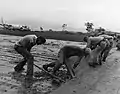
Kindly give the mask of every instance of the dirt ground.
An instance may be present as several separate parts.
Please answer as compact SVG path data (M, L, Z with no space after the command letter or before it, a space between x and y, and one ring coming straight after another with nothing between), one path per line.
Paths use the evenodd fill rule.
M77 70L79 70L77 74L77 78L74 79L66 83L56 90L51 93L52 94L120 94L120 51L117 51L116 48L113 48L110 53L108 57L106 63L105 61L103 65L96 68L95 69L91 68L85 64L79 69ZM84 71L81 73L79 72Z
M14 67L18 62L18 61L22 59L22 56L17 53L13 48L14 43L20 39L22 37L16 36L0 35L0 94L47 94L54 90L56 90L58 87L58 85L54 84L52 78L48 75L46 74L42 71L35 67L34 68L34 80L33 84L30 88L26 88L24 85L25 81L26 68L26 66L24 67L25 69L22 73L18 73L20 74L14 72ZM56 59L58 51L63 45L69 44L80 45L80 47L82 43L66 41L54 40L50 40L48 39L46 43L46 44L38 46L33 47L31 52L35 57L34 56L35 60L34 63L40 67L44 64L52 62L54 62ZM58 76L61 77L61 74L64 80L65 76L66 70L62 71L62 69L59 74L58 72ZM63 67L64 69L64 66Z
M59 85L53 84L53 80L51 77L40 70L38 68L34 67L34 81L30 88L26 88L24 85L25 82L26 67L27 66L24 67L25 69L22 73L15 73L13 69L14 67L18 62L18 61L22 59L22 57L14 51L13 47L14 43L20 39L21 37L16 36L0 35L0 62L0 94L51 94L49 93L54 94L120 94L120 72L119 74L120 68L120 62L119 64L120 58L120 52L115 50L117 49L115 48L113 48L110 53L110 54L107 59L107 60L101 67L97 67L96 69L91 68L87 66L86 69L82 69L81 67L80 71L85 70L80 76L78 72L78 78L76 78L70 81L69 82L66 76L65 77L66 71L64 67L64 65L58 74L58 76L62 78L62 79L66 79L68 81L66 83L62 83L62 84L59 88ZM78 45L83 47L85 46L84 43L76 42L65 41L55 40L47 40L47 43L44 45L37 46L33 47L32 52L32 53L35 57L35 59L34 63L38 65L40 67L44 64L48 63L53 62L56 60L58 50L64 45L68 44L69 45Z

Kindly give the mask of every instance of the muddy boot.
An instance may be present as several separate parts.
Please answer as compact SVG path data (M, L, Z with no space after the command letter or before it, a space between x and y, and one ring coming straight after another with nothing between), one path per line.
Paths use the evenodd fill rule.
M47 72L48 70L48 66L47 65L43 65L43 70L44 68Z
M96 65L92 63L89 63L89 66L95 68L96 68Z
M18 67L16 70L16 66L14 69L16 73L17 71L19 73L24 71L25 69L24 68L20 68L18 71Z
M25 79L25 83L24 84L25 88L29 88L32 87L33 81L33 77L28 75L27 75Z
M102 65L102 61L104 60L99 59L98 65Z
M102 65L102 62L99 62L99 65Z
M63 65L60 63L56 63L56 64L53 69L53 76L56 72L56 71L60 70L58 69Z
M48 67L54 67L55 66L55 62L52 62L52 63L44 65L43 64L43 68L47 71L48 71Z
M22 61L17 65L14 67L14 69L16 72L20 72L26 69L23 68L26 63L27 60L24 60Z
M106 62L106 59L105 58L101 61Z
M108 51L104 54L103 59L103 60L101 61L106 62L106 59L109 53Z

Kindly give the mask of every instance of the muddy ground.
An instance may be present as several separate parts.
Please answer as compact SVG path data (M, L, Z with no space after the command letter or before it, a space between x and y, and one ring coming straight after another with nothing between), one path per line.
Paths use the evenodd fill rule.
M108 57L106 62L104 62L102 66L99 66L96 68L95 69L88 66L88 64L82 64L81 62L81 64L78 70L80 70L77 73L77 77L74 79L68 82L67 82L59 88L51 93L52 94L120 94L120 51L117 51L116 48L113 48L110 53Z
M0 94L120 94L120 51L117 51L116 48L113 48L110 53L108 57L106 62L100 67L94 68L96 69L91 68L86 65L85 64L86 68L84 69L81 68L80 71L84 70L81 76L78 72L78 78L76 78L69 82L69 78L70 77L66 76L66 70L64 66L61 69L56 75L67 81L66 83L61 83L60 87L59 84L53 83L53 79L48 75L42 71L35 67L34 68L34 78L33 85L30 86L32 87L26 88L25 86L25 82L26 66L24 67L25 69L22 73L15 73L13 69L14 67L22 57L14 51L13 47L14 43L20 39L22 37L14 36L0 35L0 83ZM38 65L40 67L44 64L48 63L53 62L56 60L58 50L64 45L68 44L69 45L78 45L84 47L84 43L76 42L52 40L47 40L47 42L45 45L37 46L33 47L32 52L32 53L35 57L35 59L34 63Z
M34 80L33 84L30 88L26 88L24 85L25 82L26 66L24 67L25 69L23 72L19 73L20 74L14 72L14 67L22 58L22 56L17 53L13 48L14 43L20 39L22 37L16 36L0 35L0 94L47 94L51 92L52 91L56 90L59 86L59 84L54 83L53 79L48 75L42 71L35 67L34 68ZM62 46L67 44L78 45L83 47L83 43L75 42L66 41L54 40L50 40L48 39L46 43L46 44L38 46L33 47L31 53L35 56L35 60L34 63L40 67L42 67L42 65L48 63L53 62L56 60L58 51ZM69 78L70 77L66 76L66 70L64 66L63 66L59 72L57 74L58 77L60 77L65 80L68 80ZM50 70L51 72L51 69Z

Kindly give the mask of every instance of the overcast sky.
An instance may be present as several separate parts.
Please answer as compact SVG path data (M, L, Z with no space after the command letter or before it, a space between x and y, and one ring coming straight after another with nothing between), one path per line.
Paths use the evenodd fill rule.
M85 28L84 23L88 21L91 22L97 27L101 26L108 29L116 31L120 30L120 0L0 0L0 17L4 17L2 18L8 23L14 23L18 24L22 22L31 25L36 25L40 26L40 25L44 27L46 24L48 28L55 28L54 25L58 26L63 24L64 23L68 24L69 27L78 28ZM31 24L32 20L34 22Z

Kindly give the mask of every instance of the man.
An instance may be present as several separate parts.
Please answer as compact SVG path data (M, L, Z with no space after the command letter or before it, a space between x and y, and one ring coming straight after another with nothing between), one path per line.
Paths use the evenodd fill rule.
M46 41L46 39L45 38L41 36L37 37L36 35L27 35L25 36L19 40L19 41L15 43L14 48L17 52L23 56L24 58L20 63L19 61L19 65L18 63L14 68L14 70L17 72L21 72L19 71L23 70L23 68L27 61L27 75L28 77L32 77L33 75L33 64L34 58L32 54L30 52L32 47L36 45L40 45L45 43Z
M97 47L91 51L91 54L89 56L89 60L87 61L89 65L90 66L95 68L96 66L101 65L102 65L101 59L102 61L101 56L102 51L106 48L108 42L107 41L106 39L105 41L101 41L99 45L97 45Z
M103 41L104 41L104 37L98 36L94 37L90 36L91 37L85 36L87 37L84 37L83 41L86 42L87 42L87 43L86 47L91 48L91 50L95 49L99 44L100 46L100 42Z
M112 40L110 40L108 41L109 38L111 39L111 37L109 37L101 35L100 36L90 37L84 37L84 41L87 42L86 48L87 47L92 49L90 50L94 50L97 46L101 46L101 42L105 42L106 43L106 47L103 49L102 50L100 53L101 53L98 58L97 56L96 59L98 61L100 61L92 64L91 65L91 66L100 65L102 65L102 61L106 61L105 60L107 56L109 51L106 49L108 49L110 45L110 41L111 41L111 46L112 44ZM107 38L108 38L108 39L107 40ZM103 56L103 54L104 54L104 55Z
M88 55L91 51L91 49L89 48L81 48L78 46L67 45L63 47L59 50L58 54L58 58L57 62L53 62L49 64L45 65L43 65L43 67L46 71L48 68L49 67L55 67L53 69L53 73L54 75L56 71L60 69L59 68L61 67L61 65L65 64L69 74L70 74L71 78L74 78L75 76L75 74L73 68L76 68L80 61L82 57ZM73 65L68 62L68 59L73 56L78 56L79 57L78 61L74 64L74 67L71 66Z
M101 36L108 40L106 48L102 51L101 56L102 61L105 62L108 55L113 46L114 41L112 40L115 39L111 36L104 34L102 35L98 35Z
M99 58L98 57L100 56L101 52L106 46L106 41L104 41L100 42L100 45L98 46L93 50L91 50L91 53L85 57L82 58L79 65L77 67L74 71L75 71L77 77L78 75L80 78L80 74L81 76L89 67L96 68L96 66L99 66L94 64L97 62L100 62L98 60ZM89 66L88 67L88 65L89 65Z

